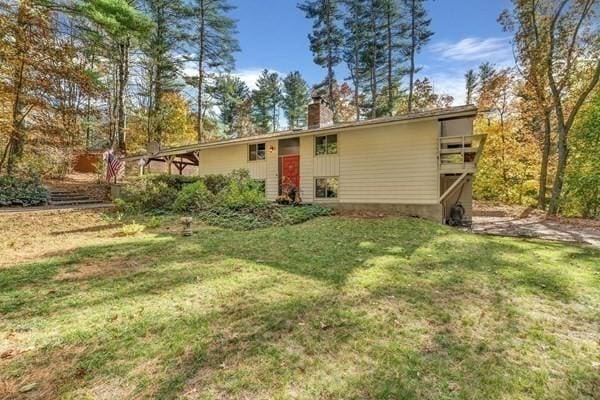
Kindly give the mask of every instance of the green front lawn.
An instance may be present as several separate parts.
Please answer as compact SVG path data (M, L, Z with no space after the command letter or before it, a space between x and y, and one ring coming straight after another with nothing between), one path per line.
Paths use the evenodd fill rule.
M42 249L36 241L18 250L19 243L0 248L4 263L0 268L0 398L87 398L110 399L153 398L228 399L594 399L600 391L600 250L560 244L472 235L415 219L371 219L321 218L301 225L243 232L197 226L194 237L184 238L169 224L134 237L119 237L120 227L98 218L92 225L87 215L84 226L66 230L48 228L35 237L50 246Z

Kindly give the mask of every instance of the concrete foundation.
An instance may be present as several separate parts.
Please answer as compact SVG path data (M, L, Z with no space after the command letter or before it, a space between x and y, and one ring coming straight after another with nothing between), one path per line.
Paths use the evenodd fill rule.
M322 205L344 212L370 212L393 216L404 216L417 217L431 220L437 222L441 222L443 215L443 209L441 204L391 204L369 203L330 203Z

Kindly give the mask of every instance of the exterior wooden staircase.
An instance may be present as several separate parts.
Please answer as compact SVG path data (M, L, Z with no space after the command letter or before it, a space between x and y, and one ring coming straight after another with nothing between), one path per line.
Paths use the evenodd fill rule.
M89 196L82 192L77 190L55 189L50 189L50 200L49 205L56 206L72 206L90 204L97 204L100 202L98 200L90 198Z

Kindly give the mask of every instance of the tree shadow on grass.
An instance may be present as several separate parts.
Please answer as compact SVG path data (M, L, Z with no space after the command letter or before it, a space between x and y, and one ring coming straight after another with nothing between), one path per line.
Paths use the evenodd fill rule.
M41 315L61 307L60 300L76 297L77 292L107 291L94 300L72 302L69 307L82 307L99 303L110 297L120 298L165 292L210 272L220 259L235 259L281 270L293 274L335 285L343 285L348 275L358 268L365 268L363 261L401 242L404 253L408 256L420 246L433 239L438 229L436 225L420 222L415 229L410 220L375 222L375 229L382 228L375 249L369 240L373 223L363 229L348 229L347 225L355 222L329 219L330 223L319 226L319 235L305 226L298 226L256 231L251 233L212 229L200 232L190 239L183 239L164 233L153 239L144 239L98 246L86 246L75 251L48 254L49 261L22 265L0 271L2 278L0 285L7 303L1 308L8 312L18 312L21 307L30 306L29 312L33 315ZM97 263L98 274L91 276L61 280L55 279L61 271L76 270L81 264ZM102 268L112 265L126 265L132 261L142 264L141 268L123 269L116 273L116 268L105 268L106 274L102 274ZM408 238L398 237L398 229L413 230ZM172 267L183 263L190 266L175 272ZM41 302L33 301L41 295L50 295ZM55 303L50 307L42 307L49 302ZM223 270L219 268L215 273L222 274Z
M195 388L208 395L215 391L228 398L257 394L276 397L293 384L306 393L341 398L425 397L418 388L431 387L431 397L461 397L454 380L473 387L470 392L495 397L498 385L511 388L509 380L522 373L524 368L504 359L497 343L505 345L516 331L522 330L504 293L520 287L555 300L568 300L576 297L560 273L549 273L530 266L543 247L522 246L509 241L478 238L471 243L445 229L427 225L413 233L404 222L386 221L370 222L358 227L343 220L326 219L318 223L318 235L312 224L246 233L218 230L198 233L190 239L178 239L169 235L132 242L85 247L72 254L58 254L56 259L17 267L2 280L7 299L21 291L30 292L17 307L6 309L7 322L54 314L64 319L74 307L84 313L96 306L117 307L116 320L99 320L93 326L79 326L58 344L30 353L29 369L51 364L68 341L86 347L56 386L66 388L87 387L106 376L131 374L141 397L173 398ZM89 262L118 263L133 259L143 260L141 268L118 275L65 280L54 279L61 270ZM482 337L468 339L457 334L453 321L474 308L484 310L500 321ZM319 385L317 376L356 366L360 369L349 377L338 376L348 392ZM413 333L394 329L394 318L405 324L427 325L431 331ZM411 339L432 335L433 347L422 349ZM158 362L156 372L138 369L148 359ZM256 279L240 279L223 287L228 277L255 275ZM370 280L360 281L361 274L384 272ZM348 286L360 286L357 293L348 294ZM478 284L493 293L483 296ZM131 303L146 311L132 312ZM148 388L138 383L153 380ZM504 379L503 370L513 371ZM279 280L275 272L285 272ZM396 315L401 305L404 315ZM493 336L502 332L501 340Z

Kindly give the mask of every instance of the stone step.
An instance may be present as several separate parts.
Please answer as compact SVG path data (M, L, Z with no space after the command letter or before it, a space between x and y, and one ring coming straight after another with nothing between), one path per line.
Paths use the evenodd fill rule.
M75 194L79 195L84 193L81 191L50 191L48 192L52 195L71 195Z
M50 195L51 200L59 200L57 201L64 200L84 200L89 199L89 196L83 194L77 195L71 194L73 195Z
M61 206L74 205L95 204L104 204L97 200L91 199L87 199L83 200L61 200L59 201L51 200L49 204L53 206Z

